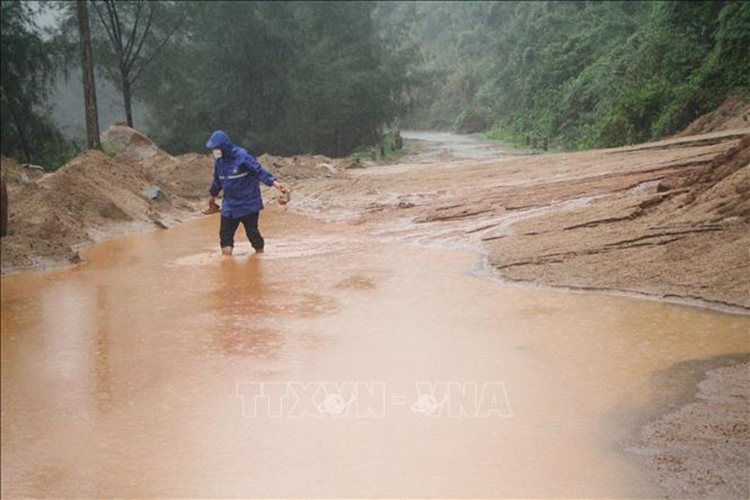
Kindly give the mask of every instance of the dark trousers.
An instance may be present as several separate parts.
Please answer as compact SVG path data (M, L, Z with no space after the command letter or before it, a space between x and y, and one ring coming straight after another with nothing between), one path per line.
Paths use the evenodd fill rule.
M242 221L248 239L255 250L263 249L264 245L264 240L258 229L258 221L259 213L256 212L239 218L221 217L220 230L219 234L221 247L234 247L234 236L239 225Z

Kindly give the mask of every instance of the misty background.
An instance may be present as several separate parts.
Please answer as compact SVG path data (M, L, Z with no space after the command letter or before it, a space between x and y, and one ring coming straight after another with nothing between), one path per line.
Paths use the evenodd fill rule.
M676 132L732 95L750 93L750 3L740 2L200 2L88 1L94 57L100 129L126 120L125 93L132 104L132 124L172 154L199 151L209 132L220 127L254 152L282 155L318 153L339 157L381 142L389 130L408 128L477 133L508 142L562 149L618 146L660 138ZM2 1L3 44L2 154L56 168L80 151L85 134L79 46L74 1ZM119 34L113 38L108 13L117 12ZM132 57L124 59L117 46L118 39ZM133 66L123 72L123 61Z
M73 141L82 142L85 136L84 103L80 68L72 67L66 76L62 71L55 76L55 83L46 103L51 106L53 121L67 139ZM118 122L124 121L122 96L114 84L97 74L96 85L99 123L102 130ZM61 29L62 14L58 7L42 1L32 0L27 2L32 5L35 10L34 21L42 32L48 32L44 36L51 38ZM134 111L138 122L145 125L139 129L148 135L146 115L146 109L142 102L136 101Z

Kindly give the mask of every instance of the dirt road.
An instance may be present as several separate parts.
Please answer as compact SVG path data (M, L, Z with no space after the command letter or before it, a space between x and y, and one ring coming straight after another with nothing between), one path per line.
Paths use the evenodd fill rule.
M523 222L552 215L551 207L572 217L609 192L621 193L608 201L654 196L650 184L727 149L730 140L659 150L661 163L647 167L642 152L604 164L591 153L539 159L536 170L521 171L522 157L376 167L299 185L290 211L272 207L261 218L268 245L265 255L253 255L244 243L233 258L221 258L216 245L217 216L199 218L167 230L119 237L81 251L85 266L2 277L2 494L4 498L53 496L122 497L566 497L655 498L686 491L695 497L740 498L745 471L747 371L749 317L643 299L511 285L495 276L496 254L480 246ZM678 432L701 418L675 415L664 433L658 419L690 404L707 371L718 374L704 390L706 406L689 410L714 416L690 448ZM713 406L716 392L736 399ZM687 456L685 448L707 453ZM575 279L592 279L582 271Z
M368 227L381 238L446 248L467 248L487 254L491 267L505 280L589 290L624 292L705 305L747 314L750 310L750 140L750 128L607 150L529 156L504 155L487 159L456 160L452 154L432 163L412 162L354 171L339 179L312 179L300 186L292 209L328 220L343 220ZM458 143L433 143L432 150L459 151Z
M529 152L498 143L484 138L480 134L466 135L459 135L447 132L421 131L405 131L400 134L407 141L412 153L407 160L411 163L432 163L454 159L480 159L495 158L511 155L529 154Z

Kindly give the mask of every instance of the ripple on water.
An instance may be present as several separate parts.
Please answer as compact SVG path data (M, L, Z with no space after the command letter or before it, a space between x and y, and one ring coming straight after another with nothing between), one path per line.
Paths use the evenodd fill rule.
M360 251L364 249L363 241L346 238L334 238L322 236L304 236L306 237L287 238L266 242L264 254L256 254L249 243L236 244L232 257L224 256L219 249L201 252L181 257L168 262L167 265L178 266L199 266L215 264L220 262L224 259L238 259L257 258L265 260L299 258L334 253L347 253Z

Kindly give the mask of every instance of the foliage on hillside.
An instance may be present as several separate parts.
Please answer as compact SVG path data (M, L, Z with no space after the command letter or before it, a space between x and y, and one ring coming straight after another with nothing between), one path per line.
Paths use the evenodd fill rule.
M402 44L420 48L420 58L412 73L420 78L421 85L411 96L411 109L406 121L408 125L471 132L487 130L494 136L520 140L528 137L548 140L567 147L614 146L640 142L674 133L701 114L715 108L731 93L747 94L750 90L750 2L431 2L421 3L401 2L384 10L383 25L407 25L410 35L402 38Z
M750 2L585 2L581 1L477 2L160 2L156 4L112 0L122 15L122 38L140 26L142 36L126 38L124 57L99 15L91 18L97 74L118 82L118 61L131 61L140 52L141 66L130 70L133 99L147 108L147 128L158 145L175 154L200 150L211 130L224 128L237 143L259 154L291 155L309 153L343 156L381 142L388 127L452 129L461 132L487 132L491 137L568 148L615 146L641 142L675 133L734 94L750 95ZM2 151L5 155L54 166L71 151L51 121L49 96L58 68L79 72L74 3L2 1ZM47 8L64 13L52 40L33 24L38 10ZM150 36L142 23L146 10ZM103 12L99 2L93 12Z

